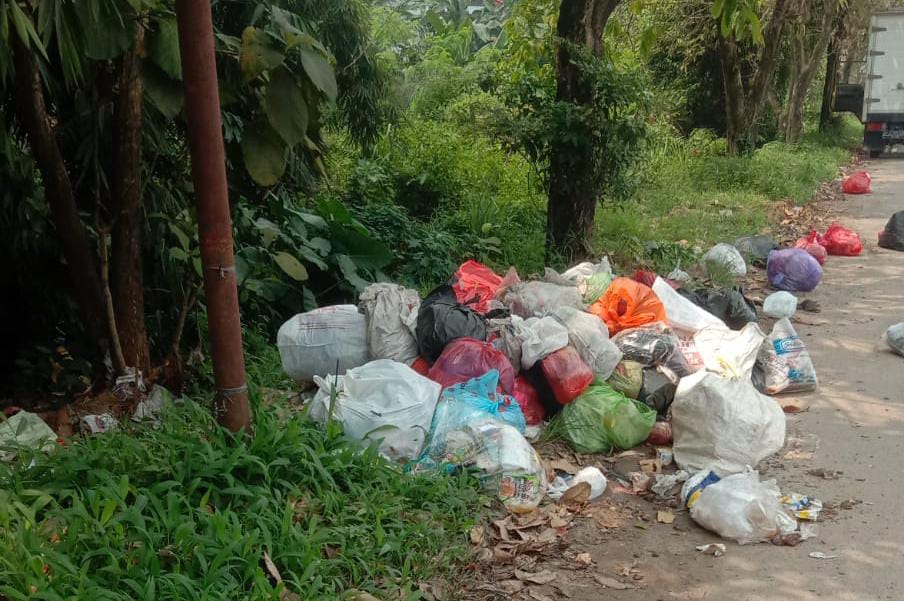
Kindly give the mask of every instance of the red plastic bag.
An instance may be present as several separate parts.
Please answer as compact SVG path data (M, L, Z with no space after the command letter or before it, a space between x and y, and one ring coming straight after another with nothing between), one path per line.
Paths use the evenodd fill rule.
M652 287L657 277L659 277L658 274L652 271L639 269L634 272L633 278L634 280L647 286ZM680 283L669 279L663 278L673 289L677 289L681 287Z
M653 427L649 436L646 441L647 444L655 446L666 445L671 444L673 440L671 424L667 421L657 421Z
M454 275L452 287L458 302L467 306L479 313L486 313L492 308L490 304L502 282L502 278L485 265L473 260L468 260L460 266Z
M545 409L539 398L539 394L530 382L523 376L516 376L513 395L521 409L525 417L527 425L538 425L545 419Z
M589 312L599 316L606 322L611 336L625 329L638 327L659 321L667 323L665 308L651 288L629 278L619 277L614 280L601 298L588 308Z
M827 230L821 241L829 255L840 256L857 256L861 254L862 250L862 243L859 237L855 232L834 222Z
M541 365L544 376L552 391L555 398L559 404L566 405L579 396L592 382L594 376L592 370L581 358L577 351L569 345L549 355L542 360Z
M445 388L483 375L491 369L496 369L499 373L499 381L504 393L511 395L514 391L515 372L508 358L491 344L471 338L459 338L449 343L429 370L427 376L431 379L439 383Z
M824 264L827 257L828 253L823 245L821 236L814 229L809 235L798 239L793 248L803 249L816 259L820 265Z
M865 171L859 171L844 179L842 183L842 191L847 194L865 194L871 192L870 184L871 182L871 176Z
M412 363L411 367L415 372L423 376L427 376L431 366L431 364L428 360L423 357L419 357Z

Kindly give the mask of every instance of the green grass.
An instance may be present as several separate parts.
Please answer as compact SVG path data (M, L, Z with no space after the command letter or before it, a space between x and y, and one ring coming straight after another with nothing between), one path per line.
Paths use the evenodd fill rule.
M647 178L628 202L605 202L597 215L595 246L601 251L613 254L623 263L645 263L660 269L669 270L694 258L696 246L703 250L720 241L732 241L739 236L768 232L770 210L776 201L789 198L799 205L809 200L820 183L837 176L839 167L847 162L862 133L861 125L852 119L845 119L827 134L809 133L800 144L769 143L748 156L730 157L723 154L724 141L699 135L685 141L667 133L656 135L645 171Z
M237 439L216 426L205 409L189 401L172 409L160 430L141 427L73 441L49 455L27 456L14 465L0 464L0 597L11 599L280 599L280 592L266 576L261 559L268 552L284 579L285 588L305 599L349 599L354 589L399 599L417 599L417 583L449 569L467 557L466 531L476 518L481 498L468 477L408 477L378 458L372 449L360 452L334 432L325 434L300 415L282 424L273 409L255 411L255 435Z

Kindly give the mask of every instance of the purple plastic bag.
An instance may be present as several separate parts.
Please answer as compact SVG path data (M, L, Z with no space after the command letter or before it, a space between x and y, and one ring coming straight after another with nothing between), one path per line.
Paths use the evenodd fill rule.
M822 269L817 260L805 250L797 248L788 248L769 252L767 264L767 273L770 284L777 289L792 292L808 292L812 290L820 283L822 276Z

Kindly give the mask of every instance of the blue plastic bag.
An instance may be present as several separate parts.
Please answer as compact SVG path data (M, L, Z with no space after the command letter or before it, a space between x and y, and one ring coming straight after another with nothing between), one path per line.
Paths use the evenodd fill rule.
M822 268L814 257L804 250L797 248L788 248L768 253L767 273L770 284L777 289L792 292L808 292L812 290L820 283L822 276Z

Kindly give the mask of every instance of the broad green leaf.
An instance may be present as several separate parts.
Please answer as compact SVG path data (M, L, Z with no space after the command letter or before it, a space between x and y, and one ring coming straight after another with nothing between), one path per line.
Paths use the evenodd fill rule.
M182 74L179 43L177 26L175 17L168 16L157 22L159 27L149 36L148 45L148 55L154 62L160 68L173 79L182 80Z
M375 238L351 228L334 225L331 229L331 237L334 247L334 251L345 254L352 258L355 264L364 269L375 270L387 266L392 260L392 253L387 246Z
M132 43L136 20L131 10L125 13L119 12L118 8L121 4L114 2L101 1L96 3L97 11L83 10L78 11L80 22L84 32L82 52L90 58L98 60L109 60L120 56Z
M341 254L336 256L337 263L346 281L354 287L359 292L363 290L370 284L360 276L355 262L347 255Z
M303 97L301 89L291 73L282 67L274 70L271 74L264 102L264 109L271 125L290 148L304 140L307 129L308 121L307 105Z
M279 252L274 255L274 259L277 264L288 276L297 281L304 281L308 279L308 273L305 267L293 256L286 252Z
M261 218L256 219L254 224L261 234L262 240L265 248L270 246L272 243L281 233L279 226L273 222L265 218L261 217Z
M248 27L243 31L239 59L240 67L245 80L249 81L255 78L265 71L279 66L284 61L284 53L276 47L272 39L264 32L253 27Z
M190 240L187 234L180 229L176 224L170 223L169 228L172 234L179 240L181 248L186 251L190 248Z
M328 270L328 266L322 258L313 250L305 246L300 246L298 251L308 262L313 264L323 271Z
M307 246L308 246L318 251L321 255L326 256L329 252L331 250L331 246L328 240L320 237L314 237L307 242Z
M317 51L306 48L301 48L301 60L306 74L311 81L331 102L335 102L338 93L334 70L325 57Z
M171 247L169 250L169 255L171 259L176 261L183 262L187 260L188 256L186 252L182 249L178 247Z
M167 119L171 119L180 113L184 102L184 90L182 82L171 78L152 62L143 59L141 66L142 79L145 91L153 104Z
M256 183L262 186L271 186L277 183L285 171L287 150L281 139L267 123L258 122L245 129L244 136L242 140L242 150L245 166L249 174Z

